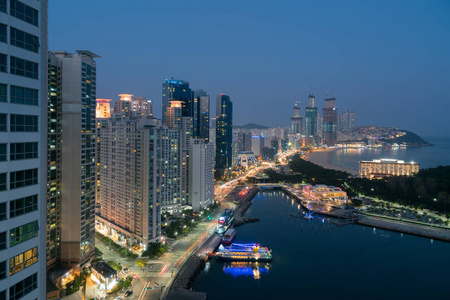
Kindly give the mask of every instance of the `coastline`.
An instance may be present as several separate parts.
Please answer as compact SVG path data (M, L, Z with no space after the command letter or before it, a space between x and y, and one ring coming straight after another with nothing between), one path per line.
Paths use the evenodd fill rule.
M336 165L332 163L332 157L333 153L337 151L338 149L334 149L327 148L329 149L319 149L313 150L309 153L306 155L305 160L309 161L315 164L323 167L327 169L332 169L340 171L347 172L355 176L359 175L359 171L357 170L352 169L339 166Z

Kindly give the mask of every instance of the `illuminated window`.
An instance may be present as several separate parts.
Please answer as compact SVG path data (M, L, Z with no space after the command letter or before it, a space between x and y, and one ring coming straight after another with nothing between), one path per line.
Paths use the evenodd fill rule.
M37 262L38 253L38 249L39 248L35 247L10 259L10 276L24 269Z

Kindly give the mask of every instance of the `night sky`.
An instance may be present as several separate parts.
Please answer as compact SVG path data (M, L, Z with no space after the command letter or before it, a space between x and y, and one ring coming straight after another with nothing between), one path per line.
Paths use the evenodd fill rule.
M117 99L117 94L128 93L153 99L155 115L161 117L161 84L168 76L188 81L192 89L205 89L211 96L213 113L216 94L223 93L230 95L234 105L234 124L256 123L269 126L289 126L294 102L300 100L302 116L310 90L316 95L316 106L322 109L327 92L331 95L335 94L338 111L356 110L356 125L371 125L392 126L413 131L424 136L450 136L450 1L304 1L294 0L262 1L229 0L223 1L167 0L79 0L75 2L64 0L49 0L49 49L73 52L78 49L89 50L101 56L97 61L97 97Z

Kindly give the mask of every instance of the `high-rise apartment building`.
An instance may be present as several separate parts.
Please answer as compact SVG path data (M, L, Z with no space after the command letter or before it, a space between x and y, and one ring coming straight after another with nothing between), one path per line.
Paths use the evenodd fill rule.
M131 107L132 105L131 100L133 95L131 94L119 94L120 99L115 101L114 106L114 110L115 116L119 116L120 115L124 117L126 116L130 116L131 114Z
M316 138L318 135L318 130L317 126L318 118L318 111L316 106L315 108L315 96L311 93L308 98L308 107L305 108L305 134L306 138Z
M189 157L190 175L189 190L190 200L188 204L192 206L193 211L197 212L202 209L211 205L214 199L214 175L213 171L214 165L214 147L212 143L208 143L203 139L190 139L190 151L191 155Z
M228 95L221 94L216 96L216 156L215 165L216 171L219 170L225 173L232 165L232 116L233 110L232 103Z
M355 128L355 112L353 111L351 111L349 117L349 129L351 130Z
M110 103L111 99L96 99L96 118L109 118L111 115L110 107Z
M294 115L295 116L291 117L291 134L300 135L302 134L302 125L303 119L300 115L300 102L296 102L294 106Z
M0 5L0 152L0 299L46 299L46 187L47 170L46 166L47 124L47 1L23 0L1 0Z
M49 81L50 90L54 85L60 92L56 94L56 99L51 93L49 99L49 105L60 104L60 118L56 128L61 130L60 139L55 135L56 141L49 139L48 170L49 187L47 197L47 204L49 208L56 206L54 214L47 214L47 231L49 268L54 267L54 263L64 268L74 268L77 272L93 258L95 245L95 200L96 178L96 96L96 63L94 59L98 56L88 50L78 50L76 55L63 51L53 51L49 52ZM49 127L55 121L49 118ZM56 243L51 242L56 235Z
M112 234L117 234L120 240L126 240L126 244L130 246L135 243L140 243L145 247L161 235L161 196L169 187L164 179L169 176L166 165L173 159L168 154L170 131L166 126L162 126L158 120L151 118L111 118L107 120L105 127L102 131L101 142L101 207L98 219L102 227Z
M193 92L193 130L194 128L193 137L198 138L204 139L208 144L209 140L209 130L210 124L209 120L210 116L210 96L203 90L197 90Z
M193 117L193 106L192 99L193 97L191 89L189 87L189 82L175 79L169 77L162 85L162 121L165 122L165 113L166 109L170 106L170 101L182 101L182 116L187 117Z
M134 116L142 116L146 117L148 116L152 117L153 115L153 105L152 101L147 99L144 97L133 97L131 101L131 110Z
M337 113L337 108L335 104L336 99L334 97L325 99L325 106L323 109L323 143L329 146L334 146L337 141L337 120L338 122Z

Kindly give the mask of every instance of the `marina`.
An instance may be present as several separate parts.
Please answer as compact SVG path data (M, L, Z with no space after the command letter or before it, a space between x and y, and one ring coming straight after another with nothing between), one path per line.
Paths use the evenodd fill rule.
M299 208L296 200L279 190L270 190L256 194L245 216L261 218L259 222L247 224L239 228L234 243L245 243L249 241L257 241L263 246L268 246L272 250L273 260L269 263L231 262L214 259L207 260L205 267L193 281L192 287L195 291L206 292L209 299L296 299L301 294L303 298L336 298L336 291L350 299L356 298L355 289L365 289L364 299L427 299L433 297L441 297L450 293L450 289L446 283L447 273L450 263L446 256L450 249L450 244L437 241L365 226L337 226L331 222L339 219L313 213L313 219L309 220L288 217L289 213L300 216L307 212L303 207ZM417 283L416 274L428 274L421 278L420 286ZM222 286L234 287L224 294ZM380 289L380 284L386 288Z

